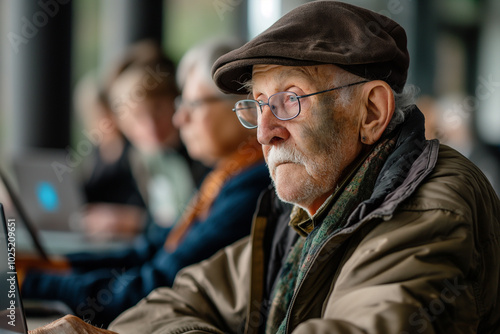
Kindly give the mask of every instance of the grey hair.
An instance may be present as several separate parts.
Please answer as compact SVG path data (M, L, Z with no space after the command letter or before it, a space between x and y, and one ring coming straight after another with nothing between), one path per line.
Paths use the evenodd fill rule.
M408 84L403 88L402 92L398 93L393 90L393 93L395 101L395 110L392 118L385 131L385 133L389 133L394 129L400 124L403 123L413 108L411 107L415 104L417 96L420 90L417 86Z
M236 39L230 38L212 38L201 43L193 47L185 53L180 62L177 69L177 85L182 89L188 77L194 72L200 74L207 84L213 87L217 92L219 90L213 81L211 75L211 69L214 62L221 56L241 46L242 42Z

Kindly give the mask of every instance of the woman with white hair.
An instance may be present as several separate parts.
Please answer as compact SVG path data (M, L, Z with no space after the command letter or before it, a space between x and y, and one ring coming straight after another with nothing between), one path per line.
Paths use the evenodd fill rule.
M259 195L271 182L264 162L261 147L256 138L256 130L241 127L236 116L232 114L232 108L238 97L223 95L211 81L210 72L212 62L221 55L238 46L231 41L209 41L190 50L181 61L178 69L182 98L178 100L177 109L172 121L180 130L180 134L191 157L200 161L212 168L181 217L172 229L159 228L154 235L155 240L139 238L132 249L111 254L80 254L66 257L72 272L66 271L58 274L43 272L29 272L22 287L23 297L61 300L71 308L75 315L98 326L106 327L117 315L135 304L158 286L171 286L177 272L184 267L207 258L220 249L249 234L252 216Z

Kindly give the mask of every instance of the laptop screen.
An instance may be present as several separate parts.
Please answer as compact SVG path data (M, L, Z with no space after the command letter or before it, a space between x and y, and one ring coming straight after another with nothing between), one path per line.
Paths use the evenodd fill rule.
M1 185L9 198L7 199L11 202L19 217L24 224L24 226L27 230L35 248L43 259L47 260L49 259L47 253L44 248L39 237L38 232L36 228L29 218L24 208L23 204L4 172L0 168L0 177Z
M11 334L20 333L24 334L28 333L21 299L17 279L17 274L15 264L16 234L16 222L12 219L6 220L2 204L0 204L0 218L2 227L0 227L0 332L6 334Z

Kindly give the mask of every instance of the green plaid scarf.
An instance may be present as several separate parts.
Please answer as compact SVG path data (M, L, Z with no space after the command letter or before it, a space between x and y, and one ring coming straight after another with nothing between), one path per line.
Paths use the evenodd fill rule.
M394 150L396 139L386 139L378 144L365 159L350 181L345 187L341 187L333 196L333 204L326 217L319 227L315 228L306 238L299 238L290 252L276 284L273 294L269 315L266 325L266 333L285 333L286 325L288 321L289 314L287 313L292 297L308 269L312 265L312 260L328 238L344 226L346 221L350 215L359 204L370 197L373 191L376 179L389 154Z

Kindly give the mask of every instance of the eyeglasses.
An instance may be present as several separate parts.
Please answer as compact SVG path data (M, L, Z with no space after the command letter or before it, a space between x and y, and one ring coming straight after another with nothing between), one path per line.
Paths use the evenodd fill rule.
M267 103L260 101L248 99L238 101L233 109L242 125L246 128L251 129L256 128L258 125L259 108L261 114L263 111L263 107L267 105L277 119L284 121L290 120L295 118L299 115L301 110L300 99L319 94L368 82L369 81L365 80L326 90L299 96L293 92L279 92L270 96Z

